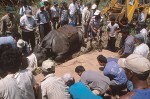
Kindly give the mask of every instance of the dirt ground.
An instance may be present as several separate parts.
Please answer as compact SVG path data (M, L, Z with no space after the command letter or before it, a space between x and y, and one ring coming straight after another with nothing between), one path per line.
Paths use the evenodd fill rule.
M104 50L101 52L95 50L95 51L90 52L75 58L64 63L57 66L56 69L56 76L62 77L65 73L70 73L74 76L76 81L80 80L79 79L79 76L76 74L74 70L76 66L81 65L82 65L86 68L84 69L91 70L92 70L100 72L99 69L100 66L99 65L96 58L97 58L98 55L102 54L107 57L118 57L118 54L116 53L111 52L106 50ZM43 75L42 74L38 74L35 78L36 78L36 80L40 85L40 81L43 79Z

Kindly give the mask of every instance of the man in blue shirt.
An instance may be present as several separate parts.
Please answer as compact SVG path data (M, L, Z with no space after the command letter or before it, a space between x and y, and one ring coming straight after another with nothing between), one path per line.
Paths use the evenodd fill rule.
M86 84L85 86L82 82L77 82L75 83L74 77L70 76L72 75L68 73L64 75L63 78L67 86L69 86L69 92L71 95L73 99L104 99L100 96L97 96L93 93L92 92L87 86L86 88Z
M108 62L107 58L102 55L99 55L97 58L98 61L101 66L104 66L104 70L103 71L104 75L110 78L111 82L110 81L110 86L113 92L117 92L116 89L119 91L126 87L127 79L124 69L119 66L115 58L113 60L113 58L109 61Z
M148 84L147 80L149 76L150 70L150 61L144 57L140 55L136 54L132 54L130 55L126 58L122 58L118 60L118 64L125 69L126 72L125 72L127 76L127 78L133 82L134 89L132 91L121 97L119 98L122 99L150 99L150 86Z

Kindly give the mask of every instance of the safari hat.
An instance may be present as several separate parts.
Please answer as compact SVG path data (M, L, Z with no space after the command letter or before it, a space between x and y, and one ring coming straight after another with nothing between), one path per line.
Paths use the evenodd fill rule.
M95 16L100 14L101 11L100 10L96 10L94 14Z
M40 2L39 5L40 7L44 7L44 2Z
M66 82L70 81L68 80L73 80L75 78L69 73L67 73L63 75L63 80Z
M26 10L25 13L27 17L32 17L32 11L30 10Z
M23 48L26 44L26 42L24 41L25 40L19 39L17 43L17 47L19 48Z
M148 59L140 55L136 54L132 54L130 55L126 58L120 58L118 61L118 63L121 67L126 68L134 72L135 73L139 74L143 74L145 72L150 70L150 63Z
M56 65L54 61L48 59L48 60L43 61L41 69L45 72L49 72L49 69L55 69L55 67Z

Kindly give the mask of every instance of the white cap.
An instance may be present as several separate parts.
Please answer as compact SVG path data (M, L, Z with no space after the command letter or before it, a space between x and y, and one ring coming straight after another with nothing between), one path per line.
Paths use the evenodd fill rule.
M66 73L65 75L64 73L63 80L66 82L70 81L68 80L73 80L74 79L70 73Z
M48 69L54 68L56 65L54 61L48 59L48 60L43 61L41 69L46 72L48 72Z
M91 8L93 10L97 8L97 5L95 4L93 4Z
M19 48L23 48L26 44L26 42L24 41L25 40L19 39L17 43L17 47Z
M118 60L118 64L122 67L126 68L134 72L134 73L141 74L145 72L150 70L150 63L148 59L140 55L136 54L132 54L130 55L126 58L121 58Z
M95 15L99 15L101 11L100 10L96 10L94 14Z

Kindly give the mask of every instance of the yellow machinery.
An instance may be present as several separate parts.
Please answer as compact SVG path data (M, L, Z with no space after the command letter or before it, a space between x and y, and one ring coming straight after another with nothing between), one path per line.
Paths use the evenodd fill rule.
M132 21L133 17L135 13L135 10L141 7L145 8L144 9L144 12L147 19L147 15L150 15L150 7L146 4L140 5L139 0L125 0L125 4L120 4L116 1L118 0L111 0L110 4L105 8L102 10L102 14L107 16L108 18L112 15L116 16L116 20L120 19L118 20L122 19L122 17L126 16L128 19L130 24Z

